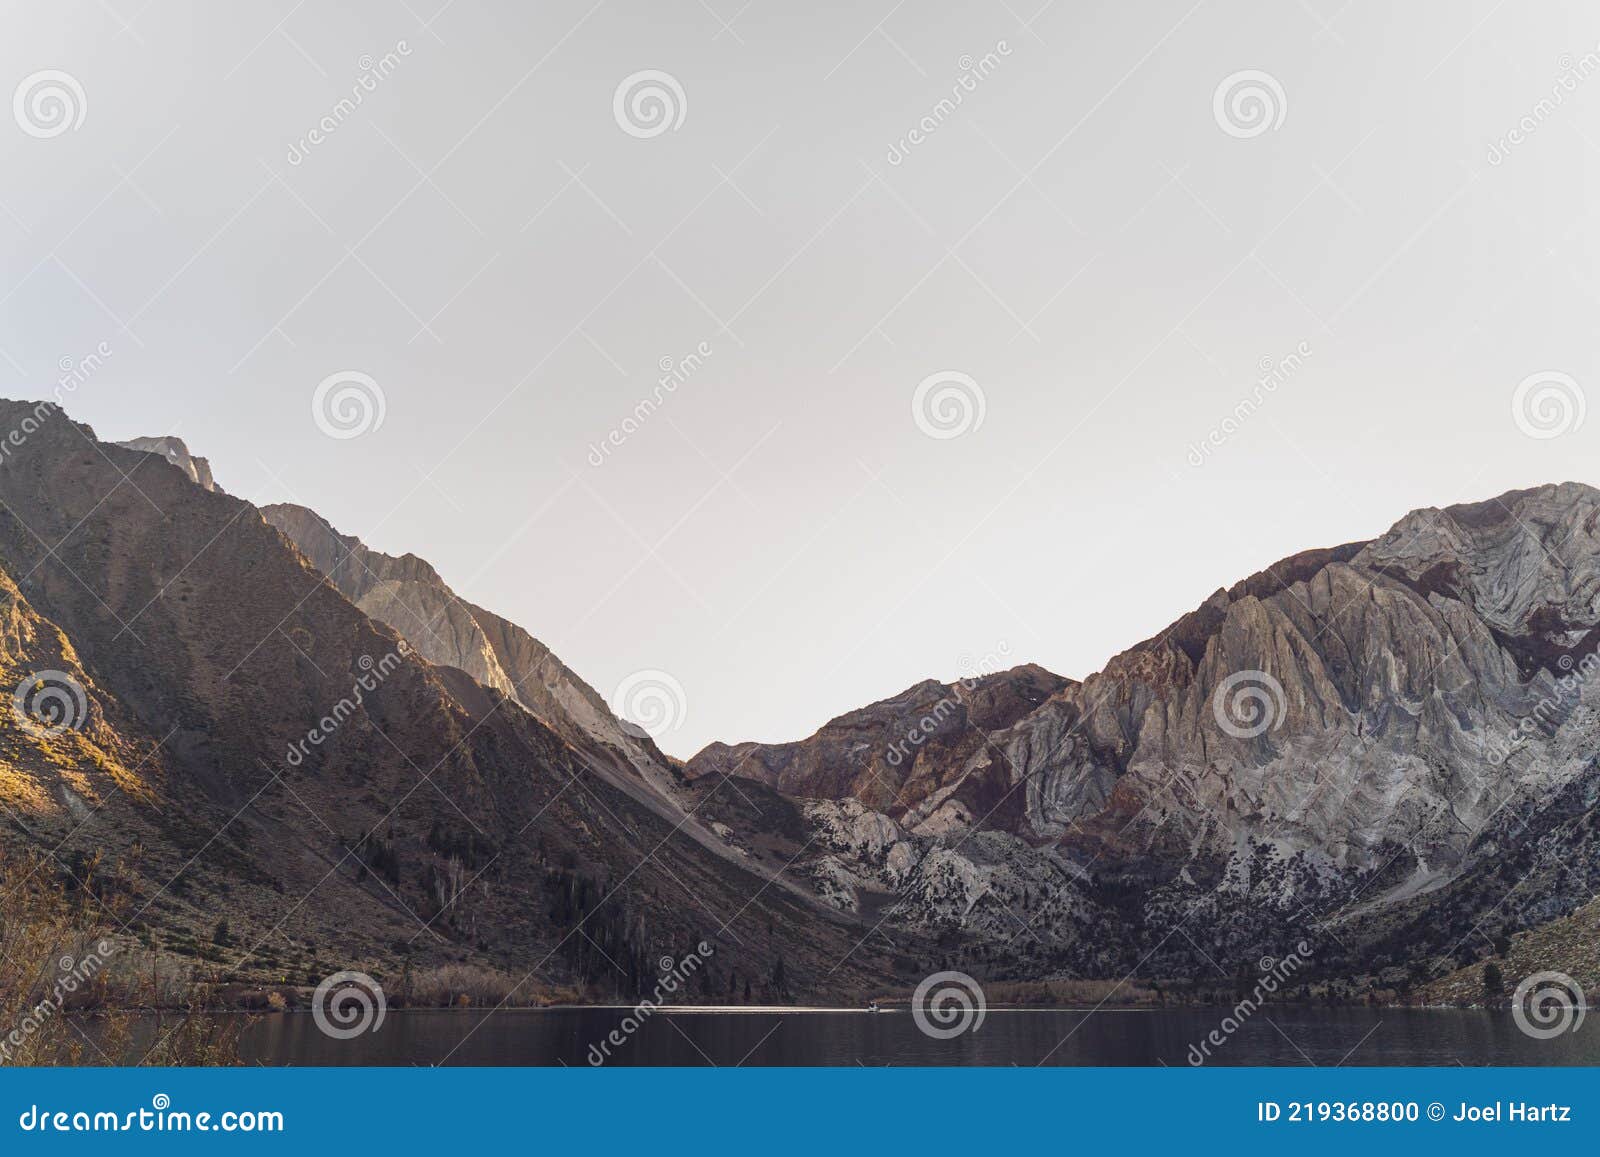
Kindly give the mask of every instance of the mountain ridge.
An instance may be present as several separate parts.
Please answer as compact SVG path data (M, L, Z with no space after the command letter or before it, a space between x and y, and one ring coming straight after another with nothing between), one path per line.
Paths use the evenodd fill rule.
M736 974L770 1000L885 975L890 967L874 946L845 959L853 937L847 923L802 891L768 882L781 864L745 859L704 826L618 770L592 742L576 747L515 701L414 652L394 629L360 611L249 503L204 487L164 455L112 446L51 408L0 466L0 575L17 593L0 639L5 674L31 686L39 671L61 672L87 702L66 728L47 733L19 713L4 716L7 755L0 783L25 808L3 834L59 861L102 865L82 883L118 903L116 934L143 939L167 953L220 955L231 977L258 982L340 964L396 980L410 964L474 963L521 979L508 995L533 999L559 985L628 993L653 975L655 959L707 939L717 947L703 983L730 986ZM227 949L205 948L221 905L233 929ZM19 427L32 408L0 401L0 427Z
M521 626L458 597L429 562L410 552L396 557L368 548L358 537L343 535L308 507L282 502L261 507L262 516L277 529L360 610L394 628L431 661L461 669L480 682L512 697L572 743L589 739L613 749L631 765L659 780L670 762L648 738L618 721L602 697Z
M61 558L0 517L0 570L20 573L19 639L35 600L82 654L84 676L129 714L127 752L157 745L151 781L234 803L253 785L215 757L286 733L267 688L306 680L305 659L346 671L358 655L289 613L271 678L219 716L205 683L174 675L206 723L156 744L177 699L135 668L126 634L152 619L164 654L194 662L233 643L168 612L173 601L198 600L221 618L243 614L209 584L249 584L239 562L261 562L341 631L415 650L402 684L443 708L406 733L404 748L462 737L474 753L454 783L483 832L539 803L584 836L592 880L625 870L638 825L681 834L670 875L708 881L680 897L630 900L655 928L742 911L741 889L779 904L794 924L768 923L747 967L759 975L786 957L800 984L860 984L944 962L1010 977L1204 974L1216 960L1251 960L1313 930L1322 966L1389 982L1428 959L1447 970L1471 965L1484 927L1503 935L1566 915L1600 878L1599 789L1600 695L1589 678L1600 659L1600 490L1557 482L1475 502L1413 510L1373 539L1295 553L1223 589L1079 681L1028 664L948 682L929 680L838 717L794 743L712 743L680 766L631 733L584 682L520 627L459 599L425 559L376 553L305 508L279 503L256 513L266 539L229 530L253 508L213 491L164 444L106 473L84 447L59 438L45 455L15 455L0 465L2 509L65 532ZM218 506L197 519L229 545L228 567L194 571L155 534L182 537L195 529L135 508L139 496L113 493L87 511L72 488L94 492L153 459L178 472L151 492L164 502L180 483ZM442 908L475 908L470 926L450 930L514 957L545 935L540 919L448 895ZM451 858L430 847L416 816L392 833L395 852L424 878L395 880L393 899L422 907ZM388 737L349 731L306 762L315 779L343 740L336 764L352 790L372 792ZM580 817L550 784L528 795L505 755L530 751L604 805ZM853 957L849 979L824 979L825 947L857 939L882 945ZM308 841L283 812L258 821L287 840ZM340 611L300 584L321 583ZM509 894L530 895L529 874Z

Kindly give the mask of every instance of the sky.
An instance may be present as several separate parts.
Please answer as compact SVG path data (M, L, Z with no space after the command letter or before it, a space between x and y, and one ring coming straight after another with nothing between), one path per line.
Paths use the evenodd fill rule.
M834 716L921 681L1030 662L1079 678L1224 587L1292 552L1377 535L1407 512L1556 480L1600 481L1585 393L1595 387L1600 151L1600 9L1579 3L1007 3L471 2L90 3L6 4L0 72L14 115L0 124L0 395L48 398L69 366L68 412L107 439L173 433L210 460L222 487L254 502L300 501L379 550L425 556L460 594L527 627L608 698L646 685L669 689L658 742L683 757L712 740L796 740Z

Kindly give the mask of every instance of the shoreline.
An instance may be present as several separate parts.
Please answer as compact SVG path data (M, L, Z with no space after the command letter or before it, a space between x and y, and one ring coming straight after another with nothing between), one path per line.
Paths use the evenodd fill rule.
M914 1011L909 1004L884 1004L875 1010L857 1006L821 1005L654 1005L651 1015L866 1015L904 1014ZM113 1015L166 1016L213 1015L264 1016L310 1015L314 1010L308 1006L256 1008L237 1005L222 1005L193 1009L141 1006L64 1009L63 1016L98 1017ZM985 1014L1046 1013L1080 1013L1086 1015L1106 1013L1150 1014L1168 1012L1227 1010L1236 1006L1221 1002L1107 1006L1023 1004L987 1005ZM557 1004L453 1005L389 1005L387 1013L438 1013L626 1011L637 1010L641 1004L604 1004L561 1003ZM1455 1011L1506 1012L1507 1008L1477 1004L1422 1003L1378 1004L1355 1002L1330 1005L1323 1002L1284 1002L1262 1007L1286 1009L1420 1011Z

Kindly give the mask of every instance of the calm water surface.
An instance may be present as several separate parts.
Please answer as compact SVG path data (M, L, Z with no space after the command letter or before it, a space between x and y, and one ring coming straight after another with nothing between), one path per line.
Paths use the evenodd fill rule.
M694 1066L941 1065L1187 1066L1193 1047L1218 1027L1227 1010L990 1010L980 1029L949 1040L935 1040L920 1032L908 1011L863 1012L786 1010L659 1011L605 1060L605 1064ZM1260 1011L1205 1062L1218 1065L1600 1065L1600 1032L1580 1032L1541 1042L1522 1034L1508 1013L1472 1010L1396 1009L1320 1009L1283 1007ZM246 1061L272 1065L589 1065L597 1046L630 1015L630 1009L566 1008L537 1010L390 1010L379 1030L348 1040L329 1039L304 1013L269 1014L252 1024L243 1041Z

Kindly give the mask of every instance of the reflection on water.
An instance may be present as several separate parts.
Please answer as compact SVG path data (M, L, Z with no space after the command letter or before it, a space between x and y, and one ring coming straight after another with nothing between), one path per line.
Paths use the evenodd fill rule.
M608 1048L610 1065L1103 1065L1189 1065L1192 1047L1218 1027L1227 1010L990 1010L980 1029L946 1041L924 1036L904 1009L878 1012L783 1010L657 1012L621 1045ZM1208 1065L1600 1065L1600 1033L1577 1033L1542 1042L1521 1033L1508 1013L1473 1010L1397 1009L1321 1009L1282 1007L1261 1010L1212 1053ZM566 1008L541 1010L391 1010L378 1032L343 1041L324 1036L308 1014L272 1014L254 1022L243 1039L246 1061L274 1065L589 1065L593 1048L621 1026L630 1009Z

